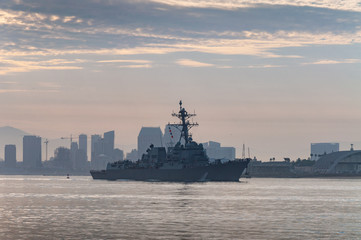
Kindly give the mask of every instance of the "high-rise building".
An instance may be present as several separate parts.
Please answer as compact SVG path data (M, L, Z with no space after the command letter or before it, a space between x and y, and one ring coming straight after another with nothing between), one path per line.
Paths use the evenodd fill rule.
M31 168L38 168L42 166L41 157L41 137L28 135L23 137L23 163L24 167Z
M79 137L79 150L84 152L86 157L86 160L88 160L87 153L88 155L87 148L87 135L83 134L80 134Z
M71 143L70 154L70 158L72 165L72 166L74 169L76 164L77 158L76 160L78 150L78 146L77 142L73 142Z
M92 169L98 169L94 167L98 165L96 163L97 161L97 157L103 152L102 139L100 135L92 135L91 138L91 165Z
M334 152L338 152L339 150L339 143L311 143L311 155L310 153L311 160L317 160L323 155L328 154Z
M233 147L221 147L220 153L222 158L231 160L235 159L236 151L237 150Z
M52 167L61 169L65 169L69 170L72 169L71 154L70 148L60 147L56 149L55 148L54 154L53 165Z
M174 126L166 125L165 127L163 139L163 143L166 148L170 147L174 147L176 143L180 141L181 133L181 131L177 128ZM184 141L180 143L183 143L184 145Z
M104 138L103 138L99 135L92 135L91 138L91 168L99 170L100 169L105 169L107 164L107 163L116 161L114 154L114 131L104 132Z
M206 143L203 143L203 146L206 151L207 154L210 159L226 159L231 160L235 159L236 151L234 147L221 147L221 144L217 142L211 141L210 141Z
M136 149L132 149L131 152L126 154L126 159L132 161L137 161L138 159L138 151Z
M5 145L5 152L4 156L5 162L5 167L13 168L16 167L16 145Z
M138 157L140 160L143 154L144 154L151 144L152 144L156 147L162 147L163 145L162 141L163 135L161 130L160 127L142 127L140 132L138 136Z
M104 151L103 153L109 157L113 157L114 145L114 131L104 132L103 150Z
M121 150L117 148L115 149L114 149L113 153L113 157L114 161L122 161L124 158L124 152Z

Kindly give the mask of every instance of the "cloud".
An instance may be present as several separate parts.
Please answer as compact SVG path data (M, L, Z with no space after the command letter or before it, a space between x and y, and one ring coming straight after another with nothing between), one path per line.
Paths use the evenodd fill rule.
M229 69L234 67L231 66L217 66L217 68L224 69Z
M5 75L10 73L21 72L27 72L37 70L75 70L84 69L81 67L77 66L63 65L66 64L76 63L79 61L70 61L62 59L53 59L42 61L31 61L17 60L5 59L0 57L0 62L7 64L8 65L4 67L0 67L0 75Z
M119 68L150 68L153 66L149 64L139 64L137 65L123 65L117 67Z
M248 55L266 57L273 57L299 58L303 56L291 55L279 55L269 52L275 49L279 49L289 47L301 47L311 45L345 45L361 43L361 31L350 33L341 34L327 33L315 34L304 32L287 32L282 31L274 33L256 32L252 33L252 38L248 39L191 39L190 41L169 43L150 43L140 47L124 48L111 48L89 49L39 49L34 47L32 51L28 46L27 51L17 50L8 51L0 48L1 56L15 57L26 56L50 56L73 55L85 55L89 54L100 55L132 55L163 54L179 52L197 52L228 55Z
M55 88L59 88L62 87L58 84L53 82L38 82L37 85L44 88L49 88L53 89Z
M18 93L27 92L30 90L22 89L0 89L0 93Z
M193 67L210 67L214 66L213 64L205 63L200 62L188 59L180 59L176 61L177 64L182 66Z
M339 1L329 0L320 0L316 1L312 0L300 0L296 1L292 0L254 0L250 1L238 0L229 1L217 0L206 0L208 1L200 0L151 0L154 2L165 4L171 6L176 6L194 8L214 8L225 9L246 8L255 7L258 5L282 5L299 6L303 7L305 6L309 7L326 8L340 10L357 11L361 12L361 6L358 0Z
M10 73L14 73L27 72L38 70L79 70L83 69L82 67L70 66L39 66L33 65L35 66L30 66L24 67L26 66L20 67L16 67L0 68L0 75L5 75Z
M1 9L0 7L0 25L21 26L25 30L43 29L47 29L51 31L55 28L61 28L61 26L56 24L56 21L60 20L64 23L72 22L77 23L82 23L83 20L74 16L68 16L62 17L57 15L51 14L47 14L34 12L16 11L17 10Z
M126 64L118 66L118 68L150 68L152 67L151 63L153 62L148 60L130 59L114 59L112 60L100 60L96 62L99 63L134 63L132 64Z
M98 63L130 63L129 65L119 66L125 68L150 68L152 62L148 60L136 59L108 59L109 56L158 55L177 53L203 53L217 55L235 55L254 56L265 59L274 58L301 58L304 56L281 54L274 53L274 50L292 47L302 47L320 45L349 45L361 43L361 30L354 33L335 34L333 33L324 33L314 34L306 32L291 32L279 31L274 33L260 32L257 31L253 32L248 31L243 33L248 38L240 39L221 39L217 38L201 39L193 39L185 41L176 41L164 43L150 43L143 46L138 46L126 48L108 48L92 49L88 48L72 49L61 49L39 48L29 45L23 45L21 49L0 49L0 63L8 65L4 67L0 67L0 75L3 75L16 72L25 72L37 70L69 70L84 69L80 66L74 66L85 62L92 58L99 57L107 57L107 59L95 61ZM183 66L202 67L222 67L211 63L204 63L186 59L180 59L176 63ZM322 60L316 62L304 64L323 64L340 63ZM342 62L345 63L353 63L358 61L349 59ZM32 61L27 59L32 57ZM268 66L273 66L273 64L268 64ZM51 59L43 60L50 57ZM74 60L74 56L78 57ZM86 60L78 59L82 58Z
M50 29L50 26L46 24L44 20L48 18L48 16L44 14L19 11L0 9L0 25L18 25L24 27L41 27L46 26Z
M133 60L129 59L128 60L126 59L115 59L113 60L100 60L96 62L101 63L151 63L151 61L145 60L137 60L131 59Z
M60 19L60 17L55 15L51 15L50 17L50 21L56 21Z
M17 84L17 82L13 81L2 81L4 82L0 82L0 84L3 84L6 85L4 84L9 85Z
M303 63L303 65L319 65L336 64L343 64L361 63L361 59L348 59L338 60L322 59L324 60L320 60L313 62L307 63Z
M0 33L3 38L0 42L0 60L4 66L0 67L0 74L48 69L81 69L95 63L109 64L109 67L147 68L155 66L153 61L132 59L112 59L138 55L137 58L150 58L154 59L154 55L166 55L177 54L177 58L181 58L184 53L215 55L213 59L221 57L216 55L233 56L250 56L262 59L279 61L283 58L304 58L304 54L293 54L295 48L331 45L353 45L361 43L361 30L359 26L360 21L356 0L342 1L321 0L316 2L309 0L281 0L277 1L265 0L246 1L240 0L223 1L219 0L202 1L198 0L108 1L101 4L96 0L91 0L86 4L77 4L72 10L64 9L55 1L50 1L46 7L36 0L26 3L19 2L19 6L2 8L0 3L0 25L4 26ZM239 66L239 63L217 64L217 60L207 63L197 62L184 57L176 62L182 66L226 68ZM89 63L79 66L80 62L72 61L73 58L87 59ZM279 66L272 61L268 63L262 62L261 67ZM118 11L128 13L110 17L111 13ZM319 10L312 7L321 7L343 11ZM310 21L317 23L310 31ZM141 4L146 4L146 8L136 8ZM332 28L337 21L339 24L337 29ZM257 64L249 64L253 67L259 67ZM349 7L353 12L345 12ZM326 64L314 62L309 64ZM292 16L297 12L301 12L296 16ZM293 48L290 52L286 48ZM84 11L79 11L82 6ZM351 58L355 56L344 56Z
M60 92L57 90L40 90L24 89L0 89L0 94L5 93L31 93L29 92L34 93L51 93Z
M67 16L63 18L63 22L66 23L74 20L75 18L75 16Z
M285 66L279 65L273 65L269 64L267 65L252 65L244 67L246 68L274 68L283 67Z

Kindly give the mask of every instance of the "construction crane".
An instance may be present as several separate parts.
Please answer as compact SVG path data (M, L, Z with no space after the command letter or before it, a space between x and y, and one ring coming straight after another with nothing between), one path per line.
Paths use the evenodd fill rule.
M48 139L45 139L44 143L46 144L46 160L45 161L49 160L48 159L48 143L49 143Z
M70 137L61 137L61 139L70 139L70 148L71 150L72 141L73 137L72 139L72 135L71 133Z

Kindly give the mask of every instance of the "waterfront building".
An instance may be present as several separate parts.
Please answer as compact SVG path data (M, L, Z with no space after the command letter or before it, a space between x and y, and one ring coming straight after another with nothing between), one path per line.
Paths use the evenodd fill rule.
M136 149L132 149L131 152L126 154L126 160L135 161L139 160L138 159L138 151Z
M231 160L235 159L236 153L236 149L233 147L222 147L220 143L213 141L208 141L210 142L203 143L203 146L206 151L209 158L212 159L227 159Z
M70 158L72 165L72 166L74 169L77 161L77 158L78 146L77 142L73 142L71 143L70 154Z
M76 160L74 165L74 169L77 170L85 170L89 169L87 158L87 157L84 151L79 149L78 150L76 153Z
M292 164L289 160L290 159L283 161L276 161L264 162L258 161L255 159L251 161L250 162L248 166L247 173L248 174L253 177L295 177L296 175L293 167Z
M138 154L138 159L141 159L142 155L144 154L151 144L153 144L155 148L156 147L163 147L162 138L163 138L163 134L160 128L161 127L142 127L138 136L138 150L137 148Z
M329 174L333 175L337 174L352 175L356 175L354 174L361 175L361 150L355 150L354 151L352 147L350 151L340 151L327 154L321 156L316 162L314 166L314 172L321 174Z
M310 153L311 160L317 160L323 155L328 154L334 152L338 152L339 150L339 143L311 143L311 155Z
M91 136L91 165L92 169L96 169L94 168L92 168L97 166L96 161L97 156L99 156L102 152L102 140L101 136L96 134Z
M86 160L88 160L87 153L88 155L87 148L87 135L83 134L80 134L79 137L79 150L84 152L86 157Z
M116 148L115 150L114 148L113 155L114 161L122 161L124 158L124 152L118 148Z
M71 152L72 151L68 148L64 147L60 147L56 149L55 148L54 156L53 161L52 159L53 165L52 167L60 169L65 169L69 170L72 169Z
M5 145L5 154L4 152L5 167L11 168L15 168L16 166L16 145Z
M23 137L23 166L27 168L38 168L42 166L41 157L41 137L35 136L27 135Z

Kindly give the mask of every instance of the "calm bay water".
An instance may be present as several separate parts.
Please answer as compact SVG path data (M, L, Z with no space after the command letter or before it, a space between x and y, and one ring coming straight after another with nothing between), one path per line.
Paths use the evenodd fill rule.
M122 181L115 182L94 180L89 177L79 177L71 176L70 180L64 177L32 176L0 176L0 239L361 239L361 179L264 179L258 178L244 179L239 183L200 183L192 184Z

